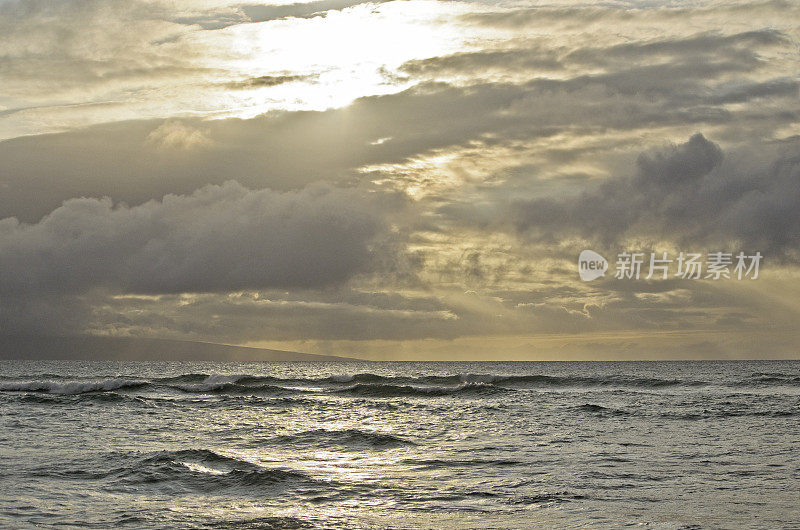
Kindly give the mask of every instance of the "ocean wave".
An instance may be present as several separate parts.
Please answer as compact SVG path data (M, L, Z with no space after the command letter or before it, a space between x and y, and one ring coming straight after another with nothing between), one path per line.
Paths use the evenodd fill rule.
M587 498L583 495L573 493L566 491L548 493L546 492L536 494L516 496L507 500L508 504L547 504L568 502L576 500L581 500Z
M268 516L263 517L244 519L225 519L209 523L211 527L227 529L233 528L266 530L273 529L287 529L314 528L318 526L317 524L294 517L288 517Z
M491 382L498 383L538 387L602 387L606 386L615 387L658 388L680 386L702 386L706 384L704 381L624 376L558 376L536 375L524 375L520 376L498 376Z
M350 383L354 382L361 383L375 383L379 382L390 381L395 378L382 376L370 373L358 373L360 374L346 375L333 375L321 380L324 381L334 383Z
M468 383L453 387L445 387L437 386L423 387L407 385L383 384L365 384L361 383L334 391L339 394L369 397L434 397L458 395L489 395L511 391L513 390L482 383Z
M117 378L94 381L72 381L62 382L49 380L23 381L8 381L0 382L0 391L17 392L39 392L57 394L73 395L94 392L105 392L122 389L143 387L150 384L146 381Z
M615 415L620 416L629 415L629 412L621 409L617 409L603 406L595 404L588 403L574 407L573 406L573 410L580 412L586 412L601 415Z
M91 393L73 394L29 393L18 394L17 401L21 403L49 405L48 406L80 403L117 404L122 403L140 405L148 405L148 400L142 397L112 392L89 392Z
M272 437L264 442L270 445L283 444L290 444L309 445L317 447L322 446L336 446L354 449L385 449L417 445L413 441L391 434L356 429L336 430L316 429L297 433Z
M269 489L316 484L315 480L300 472L277 468L268 468L232 456L228 456L206 449L188 449L173 451L163 451L141 455L113 455L106 459L112 462L122 460L121 465L103 470L70 469L58 472L43 469L39 472L50 476L88 480L102 480L107 484L106 489L112 491L139 491L141 487L153 488L173 494L196 492L208 493L234 489L240 494L262 494Z
M40 380L38 379L55 380L64 378L79 379L82 377L73 377L66 375L61 374L45 373L34 373L36 374L14 375L0 375L0 380Z
M209 374L199 373L189 373L185 374L151 379L153 383L163 383L167 384L172 383L197 383L205 381L209 376Z
M222 489L246 489L257 486L259 492L265 487L271 487L310 482L310 478L306 475L298 472L275 468L265 468L256 464L232 457L225 456L209 450L180 450L182 451L163 452L140 461L137 467L125 473L125 482L136 484L158 482L177 482L181 487L201 491L214 491Z
M359 396L367 398L384 397L431 397L455 395L490 395L518 390L587 388L632 389L653 390L684 387L695 388L710 385L707 381L693 379L649 377L626 375L508 375L477 373L466 373L435 375L402 375L386 376L373 373L338 374L316 377L279 377L270 375L193 373L161 377L138 377L128 376L100 377L57 376L33 378L29 376L6 377L0 380L0 392L24 392L71 395L130 390L163 390L191 394L209 394L239 396L282 396L313 393ZM726 380L715 382L715 386L747 387L800 386L800 377L794 373L784 374L758 372L739 380Z
M736 386L753 386L757 387L770 386L800 386L800 376L781 374L755 374L749 378L742 381L738 382Z
M472 459L407 459L403 461L406 464L416 466L421 470L432 470L442 468L486 467L491 468L525 465L522 461L510 459L487 459L476 458Z
M676 420L683 420L692 421L703 420L712 418L716 419L737 418L745 417L756 418L783 418L787 417L800 416L800 412L795 409L761 410L751 410L747 411L735 410L710 410L679 412L678 411L661 413L656 416Z
M560 376L538 375L505 375L469 373L412 377L408 376L383 376L371 373L361 373L349 375L337 375L324 378L304 378L285 379L269 378L276 383L287 382L303 384L315 384L326 383L335 385L340 384L367 383L373 384L380 383L404 386L419 385L459 386L469 383L500 386L547 387L552 386L568 387L603 386L641 387L700 386L707 384L705 381L618 376Z
M561 387L621 387L654 388L685 386L693 387L707 385L705 381L626 376L620 375L598 376L510 375L470 373L418 376L386 376L365 372L353 374L339 374L322 377L280 377L267 375L190 373L154 378L118 376L103 379L107 381L128 381L120 384L141 385L148 384L174 388L188 392L229 391L235 392L242 387L257 388L268 390L277 388L310 386L317 387L333 387L367 385L390 385L398 387L449 387L458 388L468 385L479 385L518 388ZM35 387L38 382L55 388L59 385L96 384L93 380L79 377L54 375L50 377L18 377L23 380L0 379L0 390L13 390L23 384ZM800 376L787 376L760 375L748 381L752 384L800 384ZM46 389L33 388L28 391L41 391ZM442 392L451 392L450 388Z
M467 383L521 387L562 387L607 386L640 387L697 386L705 385L705 381L619 376L553 376L537 374L529 375L507 375L463 373L459 374L425 376L413 378L398 377L394 378L381 378L386 382L398 382L439 385L459 385Z
M216 383L199 383L199 384L169 385L170 388L182 391L182 392L204 394L208 393L215 394L250 395L276 395L295 394L303 390L282 387L268 384L258 385L244 385L237 383L228 382Z

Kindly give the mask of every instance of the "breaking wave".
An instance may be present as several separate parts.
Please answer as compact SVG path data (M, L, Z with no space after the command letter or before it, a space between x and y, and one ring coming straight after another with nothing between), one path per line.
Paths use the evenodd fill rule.
M561 376L545 375L503 375L471 373L418 376L386 376L367 372L354 374L331 375L322 377L281 377L244 374L223 374L189 373L171 376L150 378L123 376L86 378L49 374L0 378L0 392L19 392L70 395L98 393L160 390L180 394L209 394L223 396L286 396L318 393L360 397L412 397L481 396L512 392L516 390L559 388L608 388L652 390L684 387L697 388L709 385L707 381L692 379L646 377L625 375L590 376L572 375ZM800 378L797 374L754 373L745 379L718 381L714 385L746 388L799 386Z

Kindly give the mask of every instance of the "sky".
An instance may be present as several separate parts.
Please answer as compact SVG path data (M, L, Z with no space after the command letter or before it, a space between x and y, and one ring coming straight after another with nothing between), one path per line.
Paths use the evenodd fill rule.
M798 358L800 293L800 17L790 1L399 1L315 0L303 3L243 3L221 0L0 0L0 335L94 335L203 341L375 359L659 359ZM677 256L697 253L705 266L716 252L732 254L731 278L679 276ZM578 255L588 248L609 260L606 275L586 282L579 275ZM616 277L622 253L643 254L642 277ZM734 267L738 254L762 256L757 274L736 278ZM646 278L651 255L673 260L667 275Z

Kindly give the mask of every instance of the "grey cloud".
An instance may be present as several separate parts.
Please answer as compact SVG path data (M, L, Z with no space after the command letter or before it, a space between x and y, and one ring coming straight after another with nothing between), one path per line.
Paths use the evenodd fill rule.
M617 16L626 16L622 11L606 7L582 7L574 8L528 9L529 8L512 9L490 12L469 13L462 15L461 19L467 23L507 29L522 29L533 24L540 24L546 21L556 21L573 20L579 22L592 21Z
M248 4L239 7L251 22L260 22L284 18L307 18L315 16L321 16L328 11L336 11L351 7L368 3L372 4L381 3L387 0L368 1L358 0L316 0L304 3L295 3L280 5Z
M240 89L266 87L271 87L294 82L303 81L307 81L315 79L317 75L283 75L279 76L261 76L247 79L226 84L226 87L232 89Z
M471 52L465 52L444 56L410 61L403 64L399 70L410 75L453 74L474 74L484 70L493 70L503 72L511 72L523 70L529 70L533 73L539 73L543 70L559 70L563 68L556 52L542 47L533 48L502 50L494 50Z
M614 23L619 25L639 21L680 23L692 18L696 19L709 14L744 16L752 17L762 13L781 13L789 15L793 4L784 0L766 0L768 1L709 5L695 5L688 7L677 4L673 5L658 3L654 6L636 2L633 9L623 4L617 5L610 4L600 5L593 4L565 7L558 7L512 8L485 12L467 13L461 17L465 22L484 26L519 30L534 26L559 24L563 28L569 28L581 30L592 24Z
M70 335L84 331L91 320L91 302L83 297L49 294L28 297L24 296L3 296L0 300L0 335L33 335L37 334Z
M785 96L788 105L779 111L770 108L734 110L724 107L725 97L740 100L774 90L760 84L743 85L732 97L729 87L716 90L706 84L720 74L752 68L735 63L703 63L634 68L626 71L562 80L536 80L520 85L488 83L459 88L439 83L424 84L397 94L362 98L346 108L317 112L273 113L249 120L178 120L188 129L203 130L208 143L190 154L179 150L162 149L155 153L148 137L164 123L160 121L120 122L57 134L18 138L0 142L0 183L8 191L0 196L0 217L14 215L31 222L69 198L84 195L107 195L130 202L140 202L169 193L187 193L206 183L221 183L222 174L255 188L295 189L317 180L337 180L353 178L355 169L363 165L399 163L437 149L469 145L476 141L497 143L546 137L562 133L591 135L600 130L634 130L654 126L723 125L740 116L736 128L740 135L752 129L758 134L799 114L791 101L791 86L783 85L772 97ZM375 139L392 138L376 146Z
M180 118L122 122L0 142L0 331L87 332L239 341L244 340L453 338L465 335L691 327L704 323L735 324L742 297L695 285L684 299L677 282L640 284L606 281L596 287L573 283L575 270L563 268L572 249L551 244L575 236L611 244L628 235L676 240L686 245L713 245L734 239L745 248L790 258L798 252L798 138L783 140L784 155L770 164L740 164L743 159L773 156L768 143L798 119L798 81L788 68L797 52L789 37L773 30L647 38L671 23L681 33L688 18L728 7L687 9L548 8L466 15L472 23L524 29L508 40L474 41L493 48L409 61L396 72L421 83L400 93L358 99L346 108L315 112L273 112L250 120ZM38 91L24 106L34 106L62 89L90 93L103 83L114 89L101 95L109 100L131 87L133 100L169 78L169 86L255 88L311 79L303 71L225 82L232 74L192 68L204 40L216 37L198 30L289 17L312 17L361 3L335 0L278 6L245 5L177 13L153 2L28 0L1 4L0 74L10 95ZM442 171L469 171L470 160L458 167L458 148L473 149L477 158L492 158L496 147L515 152L475 171L475 182L420 199L397 229L392 216L399 197L360 192L361 179L383 178L390 186L400 179L392 168L361 174L363 166L410 162L428 155L456 155L456 162ZM597 182L596 175L622 168L643 143L700 129L727 146L725 151L702 136L640 157L634 175ZM572 43L559 29L600 36L610 19L628 44ZM479 245L511 226L523 242L494 252ZM785 9L789 4L744 5L734 27L762 27L742 16L758 9ZM413 230L436 232L416 254L404 252ZM426 294L414 297L377 291L393 289L396 281ZM541 258L553 261L540 279L528 264ZM527 24L553 27L552 37L523 31ZM487 72L498 79L529 77L527 82L486 83ZM459 76L458 86L433 81L438 76ZM537 78L542 70L559 70L558 80ZM345 183L357 190L311 184L318 181ZM453 248L464 242L475 244L458 257ZM131 109L127 92L119 101L121 112ZM510 219L502 214L513 196ZM45 116L47 106L30 115Z
M163 13L164 18L176 23L192 26L196 25L205 30L217 30L240 24L258 23L291 18L311 18L325 15L330 11L337 11L367 3L372 4L382 3L390 0L315 0L308 2L281 4L251 4L247 3L203 10L169 17L169 13Z
M568 67L592 65L596 66L615 67L616 71L629 71L634 77L649 78L633 67L642 62L646 66L665 66L651 64L657 59L669 59L671 68L677 64L713 66L718 73L724 69L750 69L758 65L760 60L756 50L790 47L793 43L786 35L776 30L765 29L728 35L716 33L704 33L682 38L671 38L647 42L639 41L619 45L571 48L564 45L556 46L544 40L540 45L508 49L488 49L409 61L400 66L400 71L413 76L448 75L474 75L483 71L514 72L527 71L532 76L541 76L543 70L562 70ZM612 78L614 72L609 72L612 76L606 75L598 78Z
M310 2L300 3L291 3L278 5L260 4L241 4L222 9L214 9L171 18L174 22L187 25L197 25L206 30L216 30L239 24L256 23L289 18L311 18L317 16L323 16L329 11L337 11L367 3L374 4L383 2L388 0L315 0Z
M249 18L241 9L231 8L226 8L195 13L183 14L170 18L171 21L180 24L192 26L196 25L205 30L216 30L239 24L250 22Z
M220 186L207 186L187 196L172 195L136 206L114 205L110 199L71 199L35 224L24 224L11 217L0 221L0 295L3 299L63 294L81 294L99 288L122 293L214 292L266 288L316 288L339 284L372 267L372 241L387 234L383 214L392 204L353 190L314 186L297 192L279 193L268 190L248 190L233 181Z
M338 182L382 177L357 172L364 165L400 163L439 149L532 140L563 134L575 139L597 137L607 132L646 130L653 127L725 128L728 135L769 137L774 129L800 116L797 104L798 80L790 78L757 79L766 65L760 47L789 47L784 36L766 29L725 36L710 34L600 49L591 53L649 57L656 53L676 54L668 64L616 63L605 72L560 79L533 79L522 84L474 82L459 87L429 81L396 94L361 98L346 108L315 112L274 112L249 120L172 119L175 130L196 131L193 150L173 134L169 145L150 141L165 124L160 120L120 122L60 133L0 141L0 218L12 215L33 222L70 197L104 195L136 204L169 193L189 193L202 185L232 178L252 188L297 189L317 180ZM473 52L416 61L402 66L407 72L462 71L468 76L477 68L490 68L493 63L524 69L553 59L537 47L520 50ZM267 86L307 79L304 74L288 74L237 81L231 87ZM568 148L542 153L554 166L585 148L578 141ZM705 46L712 50L697 54L689 51ZM125 68L105 75L124 75ZM732 75L739 79L734 85L729 79ZM619 140L601 140L608 145ZM374 140L390 138L377 145Z
M672 58L696 57L698 55L714 55L733 58L748 58L753 55L753 49L769 47L783 47L791 44L791 39L777 30L765 29L756 31L749 31L728 35L716 33L704 33L680 39L673 38L646 42L628 43L599 48L583 48L572 51L565 56L563 60L587 63L602 64L614 61L632 61L659 57Z
M800 231L800 156L786 156L754 172L740 170L724 163L722 149L698 133L685 143L656 153L642 155L638 161L638 172L631 178L611 178L595 189L569 199L544 198L528 201L517 201L512 208L514 227L531 237L548 239L569 234L598 239L608 245L629 237L662 237L688 245L713 245L737 243L750 252L759 250L779 259L797 259L800 243L796 236Z
M0 48L0 75L4 76L4 95L31 96L57 98L69 90L79 90L85 93L91 87L124 79L138 81L179 77L201 74L207 70L185 61L184 50L177 41L182 34L179 27L164 21L165 10L157 4L135 0L131 1L67 0L56 2L41 0L12 1L0 3L0 32L5 36Z
M203 130L209 142L203 149L188 153L182 150L155 150L148 137L163 125L162 121L126 122L97 126L67 133L19 138L0 143L0 182L9 191L0 196L0 217L14 215L26 220L35 220L67 198L84 195L105 195L130 202L140 202L169 193L187 193L206 183L219 183L224 177L235 179L250 187L294 189L314 181L350 178L352 170L364 164L399 162L434 148L464 143L486 132L514 125L518 118L494 114L495 110L526 94L521 88L488 86L468 93L452 87L434 85L391 96L363 98L347 108L320 112L274 113L250 120L170 120L184 124L182 128ZM394 138L380 145L371 145L376 138Z
M800 91L800 81L792 79L778 79L760 83L754 83L729 90L711 98L710 103L717 104L742 103L756 99L772 97L785 98L797 98Z
M171 296L161 297L155 303L144 300L112 300L96 306L86 324L90 329L125 334L144 334L194 339L209 337L223 341L264 340L296 340L337 339L360 340L422 338L429 337L450 338L470 332L469 326L442 303L431 299L415 300L398 297L387 301L378 293L374 300L368 295L352 296L352 291L334 290L326 296L326 292L298 292L293 296L286 296L281 293L265 293L255 296L250 293L238 295L204 295L187 300ZM486 327L475 327L475 316L465 315L475 331Z

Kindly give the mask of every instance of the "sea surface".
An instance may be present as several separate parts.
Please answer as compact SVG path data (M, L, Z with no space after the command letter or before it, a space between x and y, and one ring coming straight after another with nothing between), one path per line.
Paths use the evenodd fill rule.
M133 528L572 528L800 528L800 361L726 362L478 362L205 363L41 361L0 361L0 528L128 527Z

